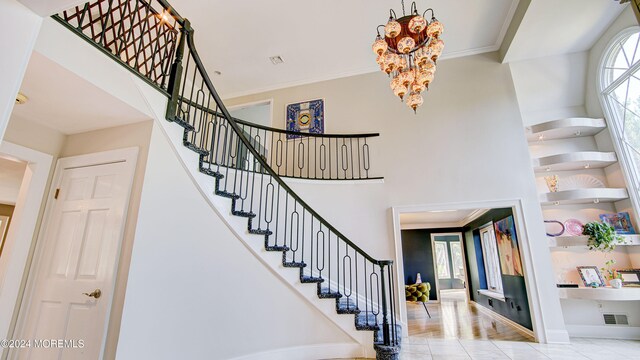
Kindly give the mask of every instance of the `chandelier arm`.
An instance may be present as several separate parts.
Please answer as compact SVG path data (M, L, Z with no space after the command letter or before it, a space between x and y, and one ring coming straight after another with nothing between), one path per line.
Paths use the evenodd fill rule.
M416 2L414 0L411 5L411 14L416 15L418 15L419 14L417 8Z
M381 37L379 30L381 26L383 28L386 26L384 25L378 25L376 29L377 35L379 37Z
M428 8L428 9L424 11L423 16L424 17L425 17L424 15L429 11L431 11L432 16L432 20L435 20L435 16L434 11L432 8Z
M390 9L390 20L393 19L397 19L397 16L394 10L392 9Z

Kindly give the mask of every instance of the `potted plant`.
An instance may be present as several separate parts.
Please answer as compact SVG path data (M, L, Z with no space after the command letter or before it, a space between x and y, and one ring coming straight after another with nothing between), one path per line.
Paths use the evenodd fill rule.
M612 266L617 262L612 259L605 262L605 267L601 268L601 270L607 279L608 279L611 286L616 289L620 289L622 286L622 275L616 270L612 269Z
M588 244L589 250L596 250L605 252L609 252L615 249L616 244L624 243L624 238L616 234L614 227L606 223L599 222L593 221L595 222L590 222L584 225L582 234L589 236Z

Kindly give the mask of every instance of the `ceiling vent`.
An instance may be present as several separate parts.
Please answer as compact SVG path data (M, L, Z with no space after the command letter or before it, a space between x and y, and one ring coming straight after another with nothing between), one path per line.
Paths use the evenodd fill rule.
M281 56L273 56L269 58L271 62L275 65L281 64L285 62L284 61Z
M629 325L627 315L623 314L603 314L605 325Z
M25 104L28 100L28 98L23 94L22 93L18 93L16 96L15 103L16 105L20 105Z

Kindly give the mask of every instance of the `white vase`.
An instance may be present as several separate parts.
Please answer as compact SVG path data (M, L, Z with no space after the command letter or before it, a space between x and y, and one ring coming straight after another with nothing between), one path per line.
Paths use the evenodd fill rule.
M609 282L612 287L616 289L620 289L622 286L622 280L620 279L611 279Z

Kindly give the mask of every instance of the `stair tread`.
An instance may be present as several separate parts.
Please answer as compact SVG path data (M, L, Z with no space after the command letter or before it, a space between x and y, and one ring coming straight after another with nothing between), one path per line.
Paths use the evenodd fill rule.
M324 282L324 279L319 277L315 277L304 275L300 277L301 282L304 283L320 283Z
M355 316L355 325L357 330L378 330L380 327L378 323L377 318L373 313L369 312L361 312Z
M225 176L218 172L208 168L200 167L199 171L204 174L220 179L225 178L223 177Z
M262 235L272 235L273 233L272 231L264 229L248 229L249 233L253 234Z
M255 213L251 212L244 211L240 210L232 210L232 214L236 216L251 218L253 218L257 216Z
M236 199L240 198L240 195L221 190L217 190L215 191L217 195L233 199L235 198Z
M289 251L290 248L286 246L265 246L265 249L268 251Z
M297 268L304 268L308 265L306 263L302 262L288 262L287 261L283 262L283 264L284 267Z
M205 149L199 147L189 142L185 141L184 144L184 146L193 151L203 156L207 156L209 155L209 151Z
M361 312L356 303L352 298L348 298L344 297L342 298L336 299L336 311L340 314L358 314Z

